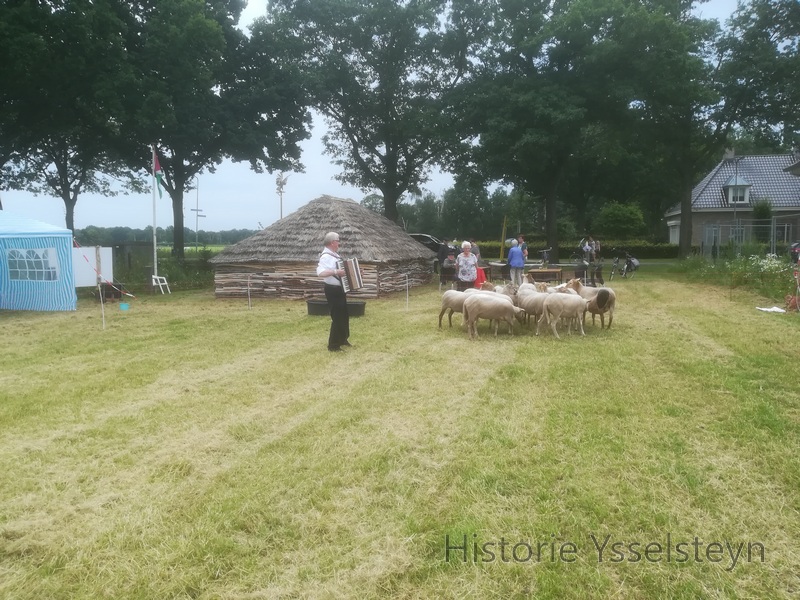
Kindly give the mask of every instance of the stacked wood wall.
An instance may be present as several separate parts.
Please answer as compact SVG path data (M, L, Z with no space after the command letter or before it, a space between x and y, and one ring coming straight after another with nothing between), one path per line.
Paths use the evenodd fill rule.
M323 282L316 274L316 263L265 263L263 264L237 264L217 265L215 269L215 295L219 298L247 297L256 298L304 299L324 296ZM432 272L430 261L422 260L391 263L360 263L364 288L347 295L353 298L376 298L381 295L406 289L406 276L411 287L431 282Z

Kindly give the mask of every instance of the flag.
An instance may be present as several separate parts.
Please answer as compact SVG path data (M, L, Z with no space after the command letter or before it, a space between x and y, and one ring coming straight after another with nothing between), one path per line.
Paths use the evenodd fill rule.
M153 174L156 179L156 183L160 199L162 196L162 188L161 190L163 173L154 147L153 156Z

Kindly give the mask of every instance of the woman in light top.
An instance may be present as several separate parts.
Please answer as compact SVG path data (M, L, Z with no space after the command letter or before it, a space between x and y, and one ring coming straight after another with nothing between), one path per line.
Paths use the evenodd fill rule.
M457 289L461 291L474 286L475 281L477 278L477 268L478 260L476 256L471 253L471 243L465 240L461 245L462 251L456 258L456 267Z

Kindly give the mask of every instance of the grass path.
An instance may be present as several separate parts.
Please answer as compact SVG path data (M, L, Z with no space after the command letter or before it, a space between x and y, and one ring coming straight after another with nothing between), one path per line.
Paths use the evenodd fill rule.
M352 320L354 349L334 355L325 350L329 320L305 315L304 303L216 301L208 292L138 298L126 314L109 307L104 331L97 306L85 301L71 314L0 313L5 351L0 359L0 598L49 598L791 598L800 594L800 374L796 346L800 322L796 316L755 312L762 299L645 273L616 285L618 308L611 330L588 326L586 338L491 334L484 323L475 343L458 327L437 329L439 294L435 286L412 291L408 309L404 296L368 302L366 317Z

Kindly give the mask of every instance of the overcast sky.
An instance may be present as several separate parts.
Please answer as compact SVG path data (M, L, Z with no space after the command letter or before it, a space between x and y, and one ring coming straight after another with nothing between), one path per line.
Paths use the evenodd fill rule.
M237 229L256 229L268 226L281 217L281 204L276 188L275 174L254 174L247 163L236 164L226 161L213 173L200 174L198 190L189 192L184 197L184 225L194 231L196 221L200 230L215 231ZM286 216L320 195L326 194L360 201L365 194L357 189L344 186L333 179L338 170L323 153L321 139L325 124L321 117L315 117L311 138L302 144L302 161L306 169L305 173L290 173L283 195L282 214ZM104 227L123 226L142 229L153 223L153 193L124 195L108 198L91 194L80 194L75 209L74 220L76 229L90 225ZM62 199L19 192L2 191L0 199L5 210L54 225L65 226L65 209ZM705 18L727 19L736 7L736 0L712 0L699 6L696 12ZM165 194L157 203L157 226L166 228L174 223L170 198ZM450 175L435 172L425 189L439 195L454 183ZM250 0L240 22L246 24L266 12L267 0ZM194 210L198 205L204 218L196 219Z

